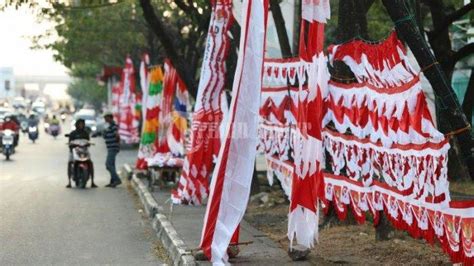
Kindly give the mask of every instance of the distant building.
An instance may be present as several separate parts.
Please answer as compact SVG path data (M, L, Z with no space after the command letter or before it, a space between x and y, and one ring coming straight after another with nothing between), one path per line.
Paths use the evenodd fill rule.
M13 68L9 67L0 67L0 99L10 98L15 96L15 80L13 70Z

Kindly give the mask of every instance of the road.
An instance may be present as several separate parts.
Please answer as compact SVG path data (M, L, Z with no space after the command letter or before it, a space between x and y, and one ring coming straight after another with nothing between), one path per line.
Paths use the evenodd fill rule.
M43 133L36 144L31 144L23 135L17 151L10 162L5 161L3 154L0 158L0 265L153 265L159 264L158 258L153 255L153 244L154 238L149 224L143 220L134 205L133 196L129 194L125 184L115 189L103 187L111 180L104 167L105 147L101 138L92 139L96 144L91 150L96 172L96 182L99 188L93 189L66 189L66 169L68 154L65 137L61 137L55 140ZM120 153L117 166L134 157L135 151L124 151Z

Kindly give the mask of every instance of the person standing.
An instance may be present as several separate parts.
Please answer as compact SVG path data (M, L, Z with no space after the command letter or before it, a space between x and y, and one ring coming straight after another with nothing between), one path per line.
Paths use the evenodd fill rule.
M106 164L106 168L109 172L111 176L111 181L106 187L114 188L122 183L122 182L117 173L116 168L116 157L120 150L120 137L118 133L118 126L114 121L112 113L107 112L104 114L104 118L108 126L106 128L103 135L106 144L107 150Z

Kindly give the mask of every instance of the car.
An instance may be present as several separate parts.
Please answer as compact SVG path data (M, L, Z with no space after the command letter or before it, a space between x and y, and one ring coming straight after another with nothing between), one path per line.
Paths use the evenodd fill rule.
M13 114L14 112L14 110L12 108L6 107L0 107L0 119L4 119L6 115Z
M74 114L73 119L71 122L71 129L74 130L75 128L75 124L78 119L84 119L85 121L87 131L88 130L92 137L96 137L100 135L101 132L98 130L97 123L97 119L95 115L95 110L94 113L88 112L89 111L84 112L81 110Z
M45 102L39 101L35 101L32 105L32 111L36 113L38 116L42 116L44 115L46 111L46 107L44 103Z

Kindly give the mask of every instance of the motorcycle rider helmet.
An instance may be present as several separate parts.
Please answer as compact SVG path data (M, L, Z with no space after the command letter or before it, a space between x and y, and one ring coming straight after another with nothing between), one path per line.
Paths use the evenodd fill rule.
M75 123L75 127L78 128L81 123L85 128L85 120L81 118L80 118L78 119L77 119Z

